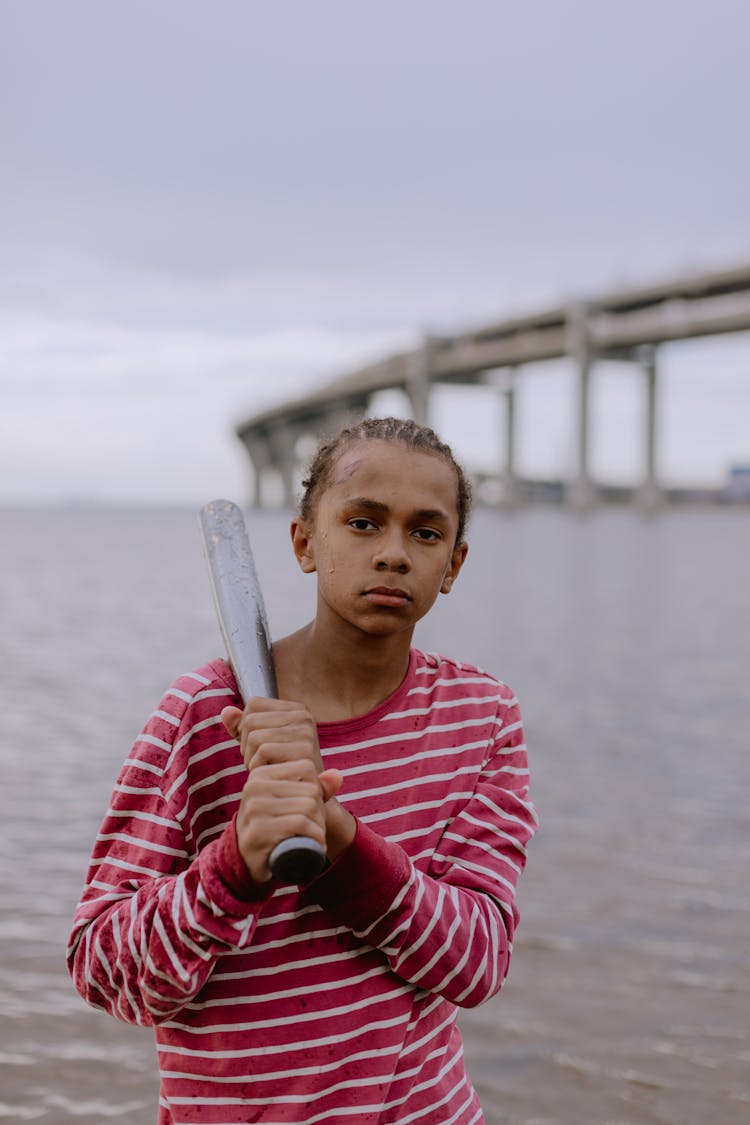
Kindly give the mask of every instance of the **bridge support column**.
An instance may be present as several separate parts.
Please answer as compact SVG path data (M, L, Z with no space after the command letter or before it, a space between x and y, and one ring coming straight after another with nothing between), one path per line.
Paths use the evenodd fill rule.
M568 352L577 364L577 462L576 475L568 491L567 499L572 507L582 511L591 508L595 503L596 491L590 472L590 392L593 357L588 329L586 308L579 304L570 307L568 315Z
M635 496L637 506L646 511L654 511L663 501L663 495L657 477L656 467L657 425L656 413L657 409L656 397L657 385L656 356L656 347L652 345L645 345L639 349L638 358L645 377L646 389L645 434L644 452L645 456L645 466L644 479Z
M245 446L253 467L253 489L251 497L251 505L255 508L260 508L263 504L262 483L265 470L271 466L272 462L268 442L255 436L250 440L245 440Z
M409 357L405 391L410 400L414 421L421 425L429 425L430 376L432 360L432 346L429 337L423 341L422 346Z
M270 439L272 462L279 472L283 487L283 506L287 508L293 508L295 504L295 474L297 466L296 449L297 434L294 428L288 425L282 425L277 427L270 433Z
M519 481L516 472L516 420L515 397L515 369L510 369L508 383L501 393L505 400L505 466L502 476L503 489L501 503L503 507L516 507L520 501Z

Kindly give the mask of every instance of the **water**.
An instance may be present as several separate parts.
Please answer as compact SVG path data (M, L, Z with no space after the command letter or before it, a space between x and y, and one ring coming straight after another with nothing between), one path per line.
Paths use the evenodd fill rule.
M499 998L462 1018L469 1062L490 1125L699 1123L734 1125L750 1118L750 943L748 939L750 847L750 600L749 594L750 514L739 510L685 510L646 520L620 509L577 520L557 510L540 509L504 516L481 511L473 522L469 560L452 596L440 600L417 637L422 645L482 664L514 685L522 701L542 824L520 892L522 918L510 980ZM148 1125L155 1120L156 1084L150 1031L119 1025L78 1000L64 967L64 946L93 840L117 770L142 722L173 675L222 653L193 512L7 511L0 514L2 782L0 789L2 911L0 921L0 1121ZM295 570L281 514L251 515L253 541L274 635L289 631L312 613L314 585Z

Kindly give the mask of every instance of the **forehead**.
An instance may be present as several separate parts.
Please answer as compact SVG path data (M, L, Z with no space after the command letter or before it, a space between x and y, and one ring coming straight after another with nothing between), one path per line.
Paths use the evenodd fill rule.
M416 450L402 443L369 439L354 443L343 450L332 467L329 478L328 487L336 500L343 502L350 496L366 496L393 504L397 503L410 507L443 509L449 514L457 514L458 500L458 478L454 467L443 456L422 450Z

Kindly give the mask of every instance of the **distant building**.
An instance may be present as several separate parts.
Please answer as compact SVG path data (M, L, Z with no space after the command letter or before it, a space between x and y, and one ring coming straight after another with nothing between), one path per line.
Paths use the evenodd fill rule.
M724 495L727 500L733 502L750 502L750 464L731 466L728 473L729 478Z

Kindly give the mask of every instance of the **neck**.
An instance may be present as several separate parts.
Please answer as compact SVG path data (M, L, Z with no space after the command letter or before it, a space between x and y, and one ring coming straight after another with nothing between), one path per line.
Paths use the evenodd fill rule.
M397 689L407 673L412 631L388 636L362 636L361 632L352 629L350 634L328 637L326 627L317 619L295 633L274 644L273 651L280 697L305 703L317 721L333 721L355 717L373 709Z

